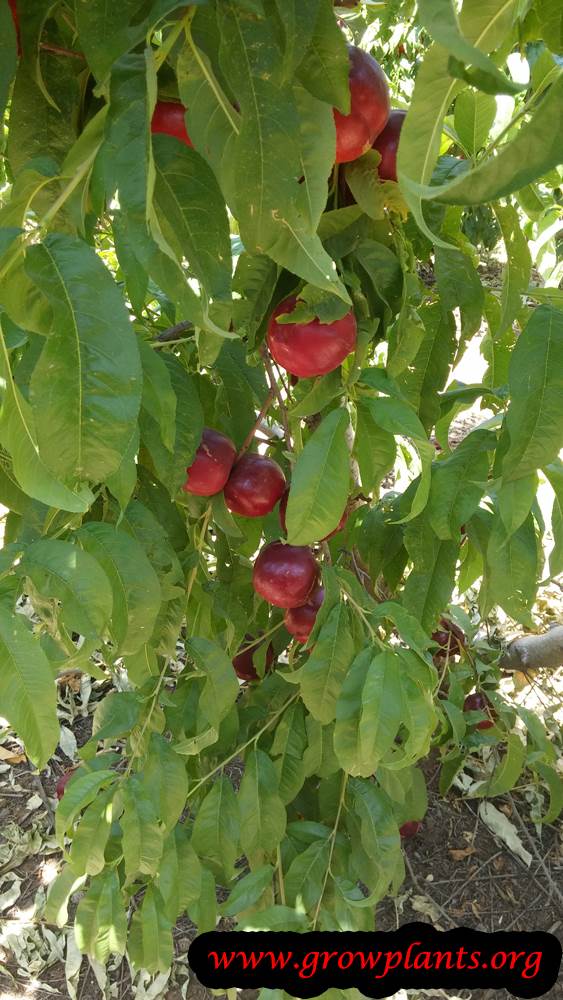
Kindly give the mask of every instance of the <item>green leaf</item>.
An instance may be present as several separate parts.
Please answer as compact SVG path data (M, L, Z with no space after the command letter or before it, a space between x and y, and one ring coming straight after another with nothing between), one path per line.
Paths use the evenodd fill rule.
M255 930L290 931L303 932L307 925L307 919L304 913L284 905L275 905L259 912L248 915L239 919L238 924L242 930L250 931Z
M347 502L349 483L349 454L345 435L350 420L347 410L339 408L325 417L304 448L294 466L286 516L289 544L299 545L311 543L324 537L337 527Z
M15 74L17 66L17 43L16 34L12 12L7 2L0 7L0 118L3 118L11 83Z
M334 736L334 749L341 766L351 775L370 776L388 752L403 721L404 711L401 681L401 663L399 657L389 650L375 655L372 649L366 648L355 658L345 678L336 708L336 724Z
M200 933L204 933L207 931L215 930L218 917L217 911L216 890L215 878L210 870L204 867L201 874L201 890L197 901L190 902L189 907L189 914L190 918L197 927Z
M533 517L530 513L522 525L508 537L499 517L496 522L490 538L486 554L486 571L481 598L482 615L486 615L489 609L496 604L500 605L507 614L531 628L532 622L530 610L536 596L539 561L540 556Z
M459 306L461 317L461 333L462 343L475 334L480 327L484 304L484 290L477 271L468 255L456 249L448 249L438 246L435 252L435 264L437 285L444 310L452 310Z
M78 875L69 864L66 864L49 887L45 908L43 912L43 919L49 924L54 924L61 929L68 923L68 906L71 896L80 889L86 880L87 875Z
M0 367L6 388L0 416L0 440L12 459L13 472L20 486L29 496L46 504L66 511L85 513L95 497L86 486L71 488L56 478L47 466L39 452L38 433L32 408L16 384L12 376L5 340L6 332L6 317L2 318L3 334L0 338Z
M151 974L168 972L172 963L173 952L172 925L166 914L165 906L161 895L156 887L149 885L143 898L141 905L134 913L132 918L127 942L128 954L135 968L147 970Z
M176 437L176 412L177 400L172 388L170 372L165 362L158 351L154 349L145 341L140 341L139 347L143 373L142 406L158 425L163 445L170 451L173 451Z
M322 889L328 861L330 848L329 841L325 839L314 842L293 860L285 876L285 888L287 901L294 906L303 906L308 910L313 910L322 894Z
M554 544L549 556L550 576L555 577L563 571L563 463L559 460L546 467L544 471L554 492L554 496L551 517L551 527Z
M254 906L272 884L274 869L269 865L265 865L244 876L236 882L227 901L221 905L221 912L224 917L235 916L242 911Z
M435 40L445 47L459 61L470 64L478 72L466 71L463 78L491 94L498 93L516 94L523 89L522 85L515 83L504 75L490 58L466 39L461 32L452 0L418 0L419 19Z
M557 819L563 809L563 784L559 773L551 766L542 762L535 762L534 767L538 773L548 786L549 792L549 805L547 810L541 819L541 823L554 823Z
M231 302L231 251L228 220L225 204L216 179L211 169L200 154L171 136L157 135L153 139L156 176L154 197L160 225L170 245L175 250L179 261L186 259L192 272L205 292L209 302L218 301Z
M142 703L139 697L135 692L129 691L120 692L112 690L106 697L99 701L94 714L92 740L97 744L100 740L113 739L122 736L130 731L139 723L142 710Z
M121 297L111 276L93 250L82 242L60 234L53 234L27 252L26 267L29 275L52 306L52 322L42 332L48 336L31 378L31 401L36 423L39 449L45 463L57 477L100 481L117 470L129 445L139 411L141 392L141 370L137 344Z
M70 854L70 863L75 873L90 875L96 875L103 871L106 863L105 856L105 850L109 838L114 817L114 808L112 800L115 793L115 788L110 788L97 797L86 809L73 836Z
M17 175L29 162L37 157L49 156L59 164L63 162L76 139L80 97L75 59L50 59L42 61L44 86L50 95L49 102L34 78L34 68L27 63L20 61L12 92L7 148L8 158L13 175ZM58 193L56 185L51 185L38 201L42 212L52 206ZM58 221L61 229L69 222L63 209Z
M229 882L233 876L235 862L240 853L239 844L241 832L238 801L230 781L222 776L215 783L204 799L197 813L193 828L192 844L200 859Z
M343 389L340 368L324 376L311 380L299 380L306 386L305 395L295 394L298 401L288 412L291 419L303 418L322 411L332 400L343 393Z
M534 311L524 331L518 339L511 357L509 376L511 402L505 418L510 444L503 460L503 477L507 481L523 477L554 460L559 452L563 438L563 411L561 404L563 389L563 312L543 304Z
M242 241L248 251L268 254L275 261L311 283L332 292L349 302L348 294L338 277L334 263L325 252L316 231L326 200L326 179L334 162L335 126L331 108L302 89L281 84L283 54L273 40L268 20L260 10L250 19L231 0L227 0L217 9L221 36L220 63L241 107L240 129L230 147L233 175L245 178L244 192L231 183L227 198L239 222Z
M302 702L294 702L287 709L279 720L276 728L273 742L270 753L274 761L279 780L279 794L282 801L285 805L294 800L304 784L306 776L303 757L307 743L305 723L305 712Z
M94 557L71 543L56 539L41 539L27 548L19 565L20 572L29 578L42 597L61 602L61 619L69 631L76 631L87 639L95 639L100 637L111 616L113 603L113 596L108 578Z
M426 506L430 487L430 473L431 465L435 452L434 448L427 439L424 429L414 410L406 402L390 397L381 397L366 401L371 417L376 425L389 434L405 436L411 438L418 452L421 462L421 473L419 483L413 498L409 513L401 519L399 523L409 521L416 517Z
M413 361L398 377L398 382L407 400L415 409L424 427L428 432L440 417L440 398L438 394L445 384L448 378L456 344L455 335L455 323L452 316L445 312L441 301L419 309L425 332Z
M163 830L158 821L158 816L151 800L148 796L140 777L136 776L126 783L123 790L123 813L120 819L122 834L122 845L126 876L129 883L134 881L141 874L153 876L157 874L163 850Z
M65 835L70 829L81 812L98 796L100 792L117 779L117 775L113 770L105 769L94 771L87 771L81 768L72 778L65 788L65 794L61 799L56 811L56 833L58 842L63 844Z
M96 558L109 579L113 592L113 608L110 630L117 649L123 655L135 653L150 639L161 603L161 590L157 575L139 543L128 534L115 528L109 524L90 522L80 529L77 536L84 549Z
M461 92L456 98L454 120L455 129L463 146L471 155L475 155L485 145L496 116L497 108L494 96L477 91L468 89Z
M229 713L239 694L239 685L231 661L224 651L215 643L207 639L201 638L192 638L186 644L186 649L188 653L194 660L199 669L205 674L206 682L199 700L199 709L209 725L218 729L221 722Z
M405 544L414 565L405 585L402 598L405 608L417 618L425 629L431 632L435 626L437 619L449 602L454 587L456 566L459 550L459 541L442 540L436 535L425 516L411 523L405 534Z
M494 770L490 778L481 785L476 794L490 798L504 794L514 788L517 783L524 766L526 751L525 745L517 734L508 733L506 737L506 750L501 760Z
M74 926L76 942L79 950L104 963L115 953L123 955L125 951L127 932L127 917L116 870L111 869L95 877L91 882L87 892L78 905Z
M348 114L350 109L349 72L349 60L345 36L340 29L334 16L333 3L329 0L321 0L317 4L318 8L312 38L298 70L298 75L302 84L318 99L338 108L344 114ZM310 10L308 5L307 10L307 20L310 26L315 12ZM303 4L297 4L303 9Z
M423 216L421 197L416 189L418 184L429 185L439 155L443 121L455 95L461 88L460 83L449 75L449 50L435 43L426 53L421 67L419 68L407 118L402 129L397 161L399 182L419 226L437 245L448 245L434 236ZM475 0L470 3L466 1L460 17L460 26L464 36L476 47L487 53L498 47L513 25L516 0L489 0L485 3Z
M465 437L449 457L433 465L430 492L426 515L431 526L438 538L444 540L451 539L458 540L461 526L468 520L476 509L486 489L489 467L488 450L493 450L496 445L496 437L492 432L484 430L476 430Z
M343 602L339 602L330 612L326 621L321 627L312 650L299 675L301 694L304 703L315 719L324 724L328 724L335 719L337 702L345 675L354 655L354 645L350 625L348 609Z
M561 74L543 97L530 120L522 125L514 139L504 144L496 156L489 156L473 169L466 172L448 183L434 187L416 187L416 193L425 198L448 204L476 205L492 201L519 190L528 184L542 177L557 165L561 157L557 133L560 124L563 89L563 74Z
M108 5L102 0L92 0L92 2L76 4L76 22L80 44L90 67L100 82L105 78L115 60L124 53L136 47L147 35L149 29L178 6L174 0L150 0L140 8L137 0L124 0L117 5Z
M515 532L526 519L535 501L538 489L538 478L536 473L530 473L529 475L507 483L503 483L497 494L497 502L500 515L508 537Z
M371 413L370 402L359 399L356 405L357 416L354 446L354 451L358 461L362 485L365 493L377 490L382 479L393 467L395 461L397 449L394 435L384 430L376 424Z
M189 904L198 901L202 891L202 871L201 864L194 850L185 827L179 823L165 840L164 847L158 870L158 888L164 901L167 915L171 921L175 922Z
M372 891L383 894L387 889L393 877L394 870L401 851L400 837L396 820L388 796L379 788L370 781L354 778L350 784L350 792L353 797L354 809L360 820L361 841L364 849L379 870L378 887L372 887Z
M501 294L501 316L493 333L496 339L510 327L520 310L522 302L522 296L526 293L531 275L532 260L526 237L521 227L520 219L516 210L511 204L504 206L495 206L495 214L500 226L506 250L507 259L503 272L503 282Z
M166 832L170 831L180 817L184 809L188 790L188 783L185 765L182 759L174 750L165 738L152 732L149 745L148 754L143 761L142 781L147 795L155 805L158 818L164 825Z
M24 617L0 605L0 702L3 714L24 742L27 753L34 765L40 770L44 767L56 748L59 737L59 725L56 712L56 689L50 665L39 643L33 636Z
M246 855L251 857L259 850L270 854L280 842L285 832L286 822L286 811L279 794L278 777L275 767L268 755L261 750L255 748L246 756L244 772L238 796L241 826L241 846Z

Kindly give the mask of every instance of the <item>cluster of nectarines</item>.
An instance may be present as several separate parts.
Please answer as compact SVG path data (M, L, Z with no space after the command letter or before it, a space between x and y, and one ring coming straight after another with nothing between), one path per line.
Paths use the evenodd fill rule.
M252 453L243 455L236 460L236 448L226 435L205 427L194 461L188 468L184 491L200 496L210 496L222 491L228 508L234 513L250 518L265 516L279 503L280 524L285 533L285 510L288 492L285 476L277 462L266 456ZM256 560L253 572L253 584L255 591L272 605L285 609L285 623L288 631L301 643L305 643L311 632L325 592L319 585L319 566L310 547L289 545L280 540L272 542L263 547ZM244 648L233 661L237 675L243 680L254 679L256 675L251 655L260 642L247 635ZM269 647L266 657L266 670L273 660L273 650ZM339 527L346 523L344 514Z

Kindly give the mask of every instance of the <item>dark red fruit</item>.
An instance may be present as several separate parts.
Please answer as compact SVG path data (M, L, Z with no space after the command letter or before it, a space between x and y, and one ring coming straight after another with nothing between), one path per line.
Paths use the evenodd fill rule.
M485 730L493 727L496 716L495 712L486 696L480 692L475 692L466 696L463 705L463 712L476 711L484 713L489 717L475 724L475 728L479 730Z
M56 796L59 801L61 800L65 792L66 786L76 770L76 768L72 768L68 770L68 771L61 775L57 781L55 791Z
M17 44L17 52L19 58L22 55L21 40L18 12L17 9L17 4L16 0L8 0L12 15L15 30L16 34Z
M239 679L245 681L251 681L258 680L259 678L253 662L254 655L261 644L260 640L255 639L253 636L246 634L242 651L237 654L233 659L232 663L236 674ZM274 650L270 642L266 653L265 666L265 673L270 671L275 657Z
M357 47L348 45L350 62L349 83L351 99L351 107L349 115L344 115L335 108L333 113L336 127L336 163L353 161L371 148L376 138L385 127L390 113L389 91L386 78L378 62L368 54Z
M411 820L403 824L399 829L400 836L404 839L408 839L414 837L419 831L422 825L420 821Z
M395 110L390 113L387 124L372 146L381 154L381 161L378 167L379 177L383 180L397 181L397 167L396 163L399 140L402 127L407 113L401 110Z
M287 534L286 519L286 513L289 494L289 488L285 490L279 504L279 514L280 524L284 534ZM344 528L348 518L348 509L346 508L336 528L329 534L318 541L327 541Z
M210 496L222 491L227 481L236 457L236 448L232 441L226 436L210 428L204 428L202 439L193 462L187 470L187 479L183 487L184 491L201 496Z
M256 592L272 605L283 608L294 608L304 605L308 600L318 580L319 568L310 548L303 546L293 546L278 541L267 544L260 552L254 566L253 577L253 585Z
M174 101L161 101L156 103L151 123L151 129L152 133L164 133L175 137L180 140L189 147L193 145L187 131L185 120L185 115L186 109L182 104Z
M441 647L444 656L449 649L449 656L461 654L466 644L466 638L462 630L454 623L442 617L439 624L440 628L432 633L432 640Z
M273 459L257 454L245 454L235 464L224 490L226 505L232 512L247 517L258 517L266 515L273 509L285 490L286 482L283 471Z
M286 610L284 621L287 631L296 638L299 643L306 643L313 628L315 623L318 611L321 606L324 599L324 589L320 586L313 591L313 592L306 603L302 606Z
M267 336L268 346L273 358L280 366L294 375L307 378L326 374L336 369L355 348L357 335L356 318L351 310L342 319L329 323L320 323L317 318L305 323L276 323L276 316L293 312L297 301L297 297L291 296L280 303L270 317Z

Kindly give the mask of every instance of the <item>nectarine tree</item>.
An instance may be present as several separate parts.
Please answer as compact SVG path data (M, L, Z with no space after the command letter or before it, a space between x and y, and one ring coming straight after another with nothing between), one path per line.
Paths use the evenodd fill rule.
M560 809L551 743L530 713L521 713L527 742L514 730L515 712L499 693L501 649L487 642L481 624L494 609L529 630L537 586L563 568L563 323L558 208L561 200L561 12L540 1L422 2L403 24L400 4L334 3L330 0L48 3L0 0L0 108L4 123L0 193L0 501L6 509L0 567L0 713L20 737L35 768L46 768L59 740L56 678L63 670L81 671L105 683L88 742L57 807L57 837L69 851L47 902L47 919L65 919L69 894L82 887L75 923L78 946L100 961L126 950L133 966L155 972L171 964L173 924L186 912L203 932L225 913L244 928L372 929L375 903L401 885L404 874L402 839L424 830L426 791L420 762L435 748L445 793L467 760L480 761L491 793L514 786L525 769L550 822ZM494 242L504 263L500 287L482 284L479 254ZM245 761L239 788L224 769L235 757ZM554 512L537 502L540 477ZM460 367L469 345L479 368Z

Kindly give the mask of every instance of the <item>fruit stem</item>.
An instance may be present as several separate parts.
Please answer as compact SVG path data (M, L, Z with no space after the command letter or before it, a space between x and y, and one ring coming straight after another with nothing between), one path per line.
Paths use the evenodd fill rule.
M277 867L280 901L282 905L286 905L285 887L281 854L280 846L278 843L277 848Z
M263 419L275 397L274 389L270 388L269 392L261 408L253 426L247 435L238 453L237 459L239 458L246 452L252 441Z
M271 361L267 350L264 346L261 351L262 356L266 370L270 391L274 393L279 407L286 440L287 448L291 453L293 450L292 440L289 426L287 408L280 391L274 374Z
M284 623L283 620L275 626L255 639L252 643L240 649L237 654L238 655L242 654L260 645L268 638L282 627Z
M184 30L188 33L190 24L195 14L195 8L191 4L185 15L178 21L156 53L155 56L155 66L157 71L165 61L177 41Z
M237 748L234 752L222 761L214 768L200 779L187 794L186 800L192 797L199 788L210 778L220 770L221 770L236 757L240 755L245 749L253 743L257 742L261 735L269 729L272 725L299 696L299 692L297 692L270 718L258 732L243 744Z
M211 505L209 503L203 516L203 521L200 535L195 547L197 552L201 553L212 512ZM191 593L198 569L198 563L191 570L186 589L186 606L188 605Z
M41 42L39 47L42 50L53 54L85 61L85 57L83 53L65 48L57 45L46 42Z
M344 804L348 779L348 774L344 772L336 819L329 840L330 844L329 855L322 885L314 916L312 931L316 929L317 923L329 875L331 872L331 865L340 818Z

